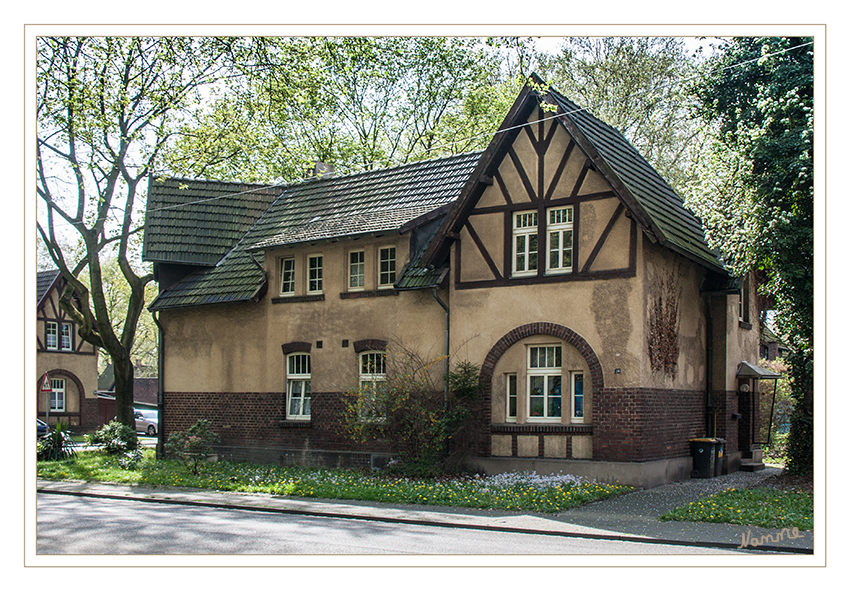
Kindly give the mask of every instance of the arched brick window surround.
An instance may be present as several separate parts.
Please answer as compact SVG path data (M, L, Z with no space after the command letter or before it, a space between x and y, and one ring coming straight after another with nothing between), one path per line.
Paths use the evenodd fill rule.
M360 353L366 351L386 351L388 342L386 340L372 339L366 339L353 342L353 347L356 353Z
M312 343L308 342L300 342L299 341L287 343L282 345L282 351L284 355L297 352L302 353L311 353Z
M585 360L590 372L592 388L594 392L600 392L604 387L604 379L600 363L597 356L585 339L571 329L558 324L543 322L525 324L509 332L496 342L487 355L482 365L479 382L483 388L485 400L490 400L493 375L497 364L500 359L509 348L524 338L539 335L546 335L555 337L567 342L578 350Z

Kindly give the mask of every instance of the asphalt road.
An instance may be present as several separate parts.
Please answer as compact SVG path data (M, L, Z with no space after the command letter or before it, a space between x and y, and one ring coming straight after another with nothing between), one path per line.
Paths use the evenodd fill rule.
M120 500L37 494L37 554L133 555L200 555L209 554L298 555L356 555L360 554L461 555L674 554L737 554L737 551L616 541L570 538L552 535L494 532L419 525L394 524L350 519L255 512L231 509L156 504L130 500Z

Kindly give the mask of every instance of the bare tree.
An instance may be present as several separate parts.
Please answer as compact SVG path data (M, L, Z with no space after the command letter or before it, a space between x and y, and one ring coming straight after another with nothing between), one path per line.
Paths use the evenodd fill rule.
M233 75L230 58L241 49L239 40L207 38L39 38L37 42L37 192L41 206L37 229L50 257L68 282L59 304L76 323L81 338L107 352L114 367L117 419L124 424L133 425L133 366L130 356L145 301L145 287L154 277L141 269L132 244L143 230L144 184L164 146L170 141L172 129L201 104L200 89ZM114 251L122 279L130 289L121 320L112 317L104 288L105 276L102 259L106 250ZM76 231L84 248L72 252L63 246ZM88 281L80 279L87 271Z

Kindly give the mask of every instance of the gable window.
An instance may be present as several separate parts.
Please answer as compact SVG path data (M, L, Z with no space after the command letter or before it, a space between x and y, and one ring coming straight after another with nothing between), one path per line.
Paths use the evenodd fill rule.
M295 291L295 258L287 258L281 259L281 282L280 295L294 295Z
M548 209L547 242L548 255L546 268L547 272L564 273L572 271L573 237L573 208L569 207Z
M313 255L308 258L308 293L318 293L322 292L323 282L323 259L322 255Z
M519 212L513 214L513 272L513 276L535 275L538 267L538 236L537 232L538 218L537 212Z
M364 251L356 251L349 254L349 289L355 290L364 288L365 284L365 255Z
M286 413L287 419L301 420L311 418L311 372L310 353L294 353L287 355L287 409Z
M54 322L45 322L45 345L47 349L55 350L58 349L58 323Z
M60 326L60 349L68 351L72 350L71 329L71 324L67 323L62 323Z
M560 345L552 346L533 346L528 349L527 387L528 397L528 413L530 421L539 420L555 419L559 420L561 416L562 394L562 379L561 375L562 359L562 350Z
M379 252L379 287L383 288L392 287L396 279L396 251L395 247L388 247L386 248L381 248Z
M379 421L385 418L384 412L380 407L378 394L381 386L386 380L386 354L381 351L367 351L359 354L359 379L361 395L359 413L360 419L364 421Z
M62 378L51 378L50 381L51 388L50 401L50 411L65 412L65 380Z

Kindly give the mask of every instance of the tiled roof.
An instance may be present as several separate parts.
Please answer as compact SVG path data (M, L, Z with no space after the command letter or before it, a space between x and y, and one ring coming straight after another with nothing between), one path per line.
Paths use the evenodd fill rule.
M40 304L50 288L56 280L57 276L61 273L58 269L55 270L45 271L37 273L37 304Z
M479 154L471 153L345 176L314 179L286 187L274 202L214 267L198 270L160 294L151 306L153 310L198 305L242 301L255 297L264 284L265 276L261 269L264 249L394 231L416 218L455 200L478 160ZM191 186L193 181L182 180L184 184ZM175 223L172 228L177 229L181 226Z
M712 251L706 243L701 223L683 204L681 199L672 188L629 142L620 132L596 118L550 88L549 95L586 138L637 203L651 222L653 231L662 235L656 237L666 246L704 265L719 271L724 268L716 252Z
M150 261L212 266L216 264L243 236L250 227L282 192L283 188L275 186L168 178L151 177L149 182L143 260Z

